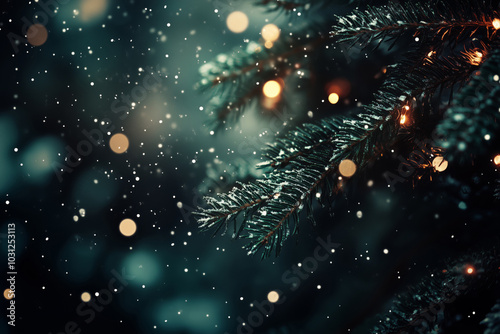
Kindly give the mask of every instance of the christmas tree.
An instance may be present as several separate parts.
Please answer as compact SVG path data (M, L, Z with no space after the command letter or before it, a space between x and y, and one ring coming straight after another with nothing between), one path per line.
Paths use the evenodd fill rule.
M234 182L234 188L206 197L207 205L198 211L198 221L201 229L215 234L229 232L236 239L248 239L247 250L250 255L260 253L263 258L279 254L287 239L298 234L300 225L306 218L321 228L327 219L320 207L336 212L338 199L363 190L360 179L382 177L393 192L403 188L405 206L414 211L423 210L415 205L416 200L430 210L439 210L441 206L453 207L455 213L434 224L421 222L416 238L440 244L443 248L429 275L420 275L410 287L402 287L393 304L376 309L380 313L388 312L372 325L372 333L500 333L499 291L500 261L498 237L499 213L498 209L500 152L499 146L500 96L500 2L492 0L437 0L421 2L405 1L371 5L361 1L349 14L332 16L330 1L277 1L263 0L254 4L290 17L290 24L280 29L272 24L263 27L261 41L248 43L201 66L199 88L213 97L207 108L213 132L230 131L244 120L245 113L257 104L266 118L272 113L279 121L295 127L264 148L258 165L263 176L242 175L246 182ZM391 62L381 65L370 86L378 86L369 101L352 99L355 88L353 73L365 55ZM305 100L306 108L292 117L286 112L298 104L296 99ZM351 69L350 80L339 78L338 73ZM362 324L371 314L363 314L352 326ZM452 221L452 217L464 215L464 221ZM467 316L468 312L479 313L481 318ZM307 14L315 8L317 15Z

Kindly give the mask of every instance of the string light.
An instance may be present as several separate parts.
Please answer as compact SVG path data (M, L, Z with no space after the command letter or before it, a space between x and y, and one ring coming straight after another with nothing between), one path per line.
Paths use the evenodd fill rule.
M474 50L476 51L472 51L462 52L462 53L467 59L470 64L475 66L479 66L482 62L485 55L484 54L482 51Z
M400 124L403 125L409 120L409 118L406 114L402 114L404 115L401 115L400 120ZM409 111L410 110L410 106L408 105L406 105L402 108L406 111Z
M496 30L499 30L500 28L500 19L496 18L492 21L493 28Z
M472 266L470 265L466 267L466 273L470 275L474 274L475 270L476 269Z
M448 166L448 161L446 160L441 156L438 156L434 158L432 162L432 165L435 170L439 172L442 172L446 170Z

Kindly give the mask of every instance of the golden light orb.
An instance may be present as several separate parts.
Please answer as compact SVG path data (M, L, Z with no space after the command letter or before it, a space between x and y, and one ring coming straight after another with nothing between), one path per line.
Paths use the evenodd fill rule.
M328 97L328 101L332 104L337 104L339 102L340 98L340 96L336 93L330 93Z
M407 116L406 115L402 115L400 119L400 123L401 125L405 124L407 120Z
M500 154L499 154L495 156L493 160L495 164L495 165L500 166Z
M40 46L44 44L47 40L48 36L48 32L44 25L38 24L33 24L28 28L27 33L27 40L31 45L36 46Z
M5 289L3 294L5 299L10 300L14 298L14 292L11 292L13 291L9 289Z
M448 161L446 160L441 156L438 156L434 158L432 162L432 165L435 170L439 172L442 172L446 170L448 166Z
M355 163L351 160L347 159L344 160L343 159L339 165L339 171L342 176L346 177L350 177L354 175L356 171L357 168Z
M466 267L466 273L470 275L471 275L475 273L475 268L472 266L470 265Z
M274 80L269 80L271 81L266 82L263 87L263 93L266 97L270 98L274 98L278 96L281 92L281 86L278 82Z
M262 28L261 33L261 34L263 38L266 42L274 42L279 39L280 33L280 29L274 24L267 24Z
M226 22L228 28L231 32L236 33L242 33L248 28L249 22L248 16L244 13L240 11L234 11L227 17Z
M115 134L110 138L109 145L111 149L114 153L120 154L125 153L129 146L129 141L126 135L125 135L121 133L116 133L118 134Z
M276 303L279 299L279 295L278 292L274 291L270 291L267 296L268 301L272 303Z
M492 21L493 28L496 30L499 30L500 28L500 19L496 18Z
M127 237L129 237L135 234L137 230L137 226L135 222L131 219L128 219L128 218L121 221L119 226L119 230L121 234Z
M81 300L84 302L88 302L91 300L91 296L90 293L86 292L83 292L81 295Z

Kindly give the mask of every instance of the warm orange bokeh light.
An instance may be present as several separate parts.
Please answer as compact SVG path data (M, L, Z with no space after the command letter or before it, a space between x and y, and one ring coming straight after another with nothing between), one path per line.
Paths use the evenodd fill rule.
M129 218L122 220L119 226L119 230L122 235L129 237L135 234L137 230L137 226L135 222L131 219L127 219Z
M280 34L280 30L276 25L272 24L267 24L262 28L261 33L261 34L263 38L266 42L274 42L279 39Z
M400 124L402 125L406 123L407 119L406 115L402 115L400 119Z
M470 275L474 273L475 272L475 268L472 266L467 266L466 271L466 273Z
M240 11L235 11L230 14L227 18L226 23L229 30L234 33L242 33L248 28L249 22L248 16L244 13Z
M116 133L118 134L115 134L110 138L109 145L111 149L114 153L121 154L127 151L127 150L129 146L129 141L126 135L125 135L121 133Z
M445 171L447 169L448 165L448 161L446 160L441 156L438 156L434 158L432 162L432 165L436 171L441 172Z
M330 95L329 93L328 101L332 104L337 104L339 102L340 98L340 96L336 93L331 93Z
M48 32L44 25L39 24L33 24L28 28L27 33L27 42L34 46L40 46L44 44L47 40L48 36Z
M354 175L356 171L357 167L355 163L351 160L349 159L345 159L344 161L343 159L339 165L339 171L342 176L346 177L350 177Z
M499 154L495 156L493 162L494 160L495 165L500 166L500 154Z
M271 81L266 82L263 87L263 92L266 97L270 98L274 98L278 96L281 92L281 86L278 82L274 80L269 80Z
M500 19L497 18L493 20L492 23L493 26L495 30L499 30L500 28Z

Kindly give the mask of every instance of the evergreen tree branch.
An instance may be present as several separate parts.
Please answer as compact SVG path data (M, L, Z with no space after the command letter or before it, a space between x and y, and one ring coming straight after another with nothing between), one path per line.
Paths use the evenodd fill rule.
M500 333L500 300L498 300L496 304L493 307L491 311L481 323L481 324L486 326L487 327L485 331L484 330L484 334L491 334Z
M480 74L473 77L469 85L463 89L453 102L451 107L447 111L443 120L438 126L438 130L441 135L447 139L440 145L447 149L447 159L451 161L455 159L459 159L463 158L465 154L482 154L488 141L496 137L500 128L500 114L497 109L500 104L500 84L498 80L498 75L500 67L500 49L496 48L491 53L489 57L480 68Z
M454 261L444 270L438 270L422 280L418 285L409 288L407 292L397 296L389 313L381 317L378 325L373 328L372 333L376 334L429 332L433 330L439 331L446 317L446 307L460 300L461 296L473 294L489 289L500 277L499 265L500 259L497 246L459 258Z
M479 29L484 29L493 37L497 34L492 22L497 15L498 1L480 0L435 0L431 2L415 2L393 3L379 7L368 7L365 11L355 10L349 16L337 16L337 22L330 33L330 37L335 37L341 42L347 41L366 45L372 41L392 37L399 37L406 32L413 32L415 36L424 33L428 36L432 36L434 41L445 40L456 40L463 36L469 36Z
M385 114L391 114L392 119L399 118L402 108L414 97L425 95L428 99L440 88L448 88L467 80L477 66L472 65L462 57L449 57L442 59L435 57L429 57L426 47L410 52L407 59L398 65L389 68L388 79L376 95L374 103L366 107L366 111L356 119L364 128L357 131L362 131L385 125L384 122L376 124ZM290 132L284 139L277 139L277 143L268 146L263 155L268 160L258 165L261 167L282 168L286 167L293 161L320 149L324 146L333 145L333 142L338 140L338 133L342 131L342 123L357 121L344 118L325 119L318 125L307 124L295 131ZM379 115L378 119L372 115ZM401 101L402 96L406 97Z
M207 109L210 116L216 115L214 121L219 128L224 123L237 121L243 113L247 105L257 97L261 96L262 85L268 80L286 77L292 72L296 64L301 64L306 61L304 55L314 51L320 44L326 42L329 38L321 37L312 38L306 33L291 37L284 37L275 43L272 49L267 49L256 43L250 43L245 50L238 48L234 51L232 57L224 54L217 56L215 60L200 67L201 81L195 86L201 90L213 89L214 97Z

